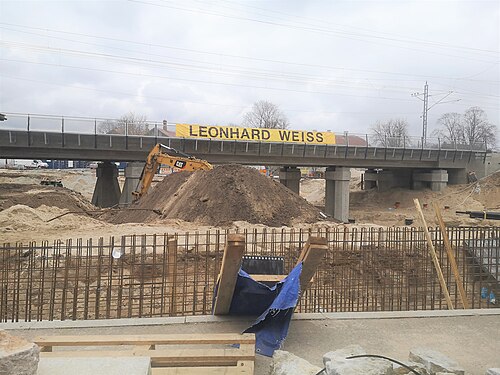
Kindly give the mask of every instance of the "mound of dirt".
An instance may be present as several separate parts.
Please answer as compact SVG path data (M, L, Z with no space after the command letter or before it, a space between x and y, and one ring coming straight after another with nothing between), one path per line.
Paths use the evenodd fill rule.
M43 205L47 206L56 207L70 211L94 210L96 208L90 203L80 194L68 189L64 188L48 186L9 183L0 185L0 211L16 205L24 205L32 208L36 208Z
M0 211L0 234L18 231L45 231L53 229L66 229L102 226L106 224L98 220L79 214L70 214L54 219L54 218L67 212L67 210L54 207L49 207L45 205L41 205L37 208L33 208L25 205L14 205L4 210Z
M172 219L174 218L196 223L215 226L229 225L235 221L243 221L274 226L290 225L300 222L314 222L318 220L319 210L297 195L282 185L261 174L257 170L236 165L219 166L210 171L183 172L169 175L131 208L152 209L160 210L163 218ZM116 224L130 222L150 222L158 220L158 215L150 211L123 211L109 214L108 220Z
M485 178L481 179L478 183L479 187L478 194L475 199L480 202L484 205L486 210L495 210L500 209L500 171L498 171Z

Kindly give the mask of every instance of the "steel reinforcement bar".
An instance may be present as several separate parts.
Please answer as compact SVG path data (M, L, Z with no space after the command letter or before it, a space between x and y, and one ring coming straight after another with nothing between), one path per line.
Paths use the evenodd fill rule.
M229 231L214 230L203 233L180 233L173 235L148 235L60 241L23 244L3 244L0 255L0 321L76 320L211 314L214 287L220 268L224 247ZM384 311L446 309L446 303L432 263L423 231L419 228L340 228L250 230L240 231L246 238L246 255L283 257L286 272L290 272L310 234L325 237L328 243L328 251L310 287L303 295L296 312L323 312ZM448 227L448 232L470 308L487 308L498 307L499 285L500 227ZM460 298L439 228L430 228L431 233L455 309L461 307Z

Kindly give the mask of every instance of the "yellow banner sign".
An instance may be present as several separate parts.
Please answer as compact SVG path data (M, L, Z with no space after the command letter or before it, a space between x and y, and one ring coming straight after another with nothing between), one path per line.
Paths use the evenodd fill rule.
M335 134L331 132L306 131L274 129L233 127L225 126L212 126L185 124L176 124L176 137L219 139L230 140L253 141L282 142L306 143L313 144L335 144Z

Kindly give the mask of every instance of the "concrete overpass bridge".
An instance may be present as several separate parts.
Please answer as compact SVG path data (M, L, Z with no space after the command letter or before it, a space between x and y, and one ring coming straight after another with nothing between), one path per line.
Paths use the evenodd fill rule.
M365 187L383 190L395 187L405 187L417 189L427 186L434 190L441 190L448 183L465 183L468 170L481 171L488 153L484 147L451 146L421 143L413 146L404 140L395 143L402 146L395 147L370 144L368 138L360 145L349 144L349 137L337 137L337 145L318 145L298 143L283 143L181 138L137 135L72 133L51 131L39 131L12 129L2 129L0 133L0 158L29 159L58 159L102 161L97 171L98 179L93 201L98 206L110 206L116 204L120 191L116 178L117 172L112 161L142 162L155 144L162 143L178 150L209 161L214 164L237 163L247 165L265 165L280 166L280 181L295 192L299 192L300 172L297 167L304 166L326 167L326 213L345 222L348 217L350 168L366 168ZM142 164L130 163L125 172L127 180L121 202L130 202L130 193L136 187Z

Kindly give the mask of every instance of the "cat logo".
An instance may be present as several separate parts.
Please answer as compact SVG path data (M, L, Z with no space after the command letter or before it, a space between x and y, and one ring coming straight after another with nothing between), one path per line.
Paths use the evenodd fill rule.
M175 167L181 169L183 169L186 165L187 164L186 161L179 160L175 161L174 166Z

